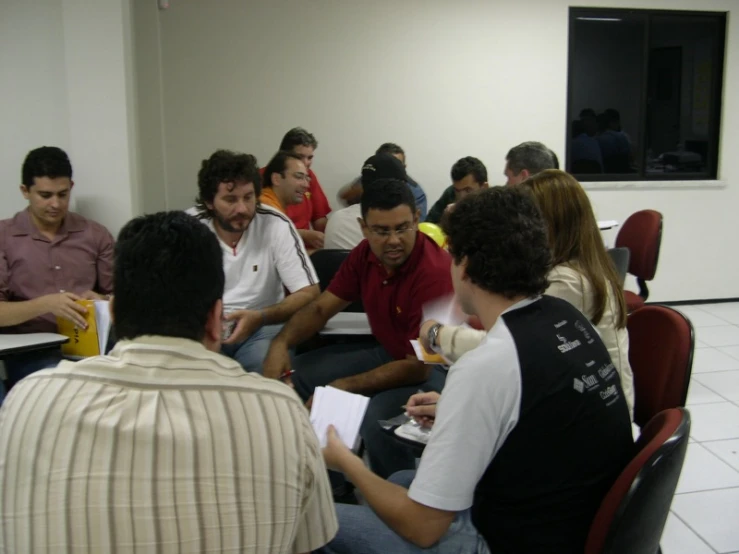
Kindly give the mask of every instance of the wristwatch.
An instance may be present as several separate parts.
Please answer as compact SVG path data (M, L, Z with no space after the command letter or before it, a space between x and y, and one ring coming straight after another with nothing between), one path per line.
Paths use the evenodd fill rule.
M437 351L440 347L438 342L439 334L442 324L436 323L429 328L427 336L428 343L429 343L433 351Z

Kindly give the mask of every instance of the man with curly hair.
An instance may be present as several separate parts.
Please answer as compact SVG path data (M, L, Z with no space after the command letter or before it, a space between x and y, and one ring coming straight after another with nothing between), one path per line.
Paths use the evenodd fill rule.
M325 552L381 553L442 552L518 552L556 554L582 552L590 525L602 499L632 454L630 418L618 376L602 341L586 317L565 300L543 295L551 262L545 224L531 197L518 187L496 187L461 200L443 222L453 260L451 274L455 292L464 311L478 316L488 334L479 347L465 354L450 368L443 392L414 394L407 403L408 413L434 430L416 472L401 472L386 481L375 475L343 445L332 428L323 454L328 467L342 471L361 491L369 506L338 505L339 535L325 548Z
M253 155L220 150L203 162L198 177L199 193L196 212L218 237L221 246L226 279L223 299L225 319L223 353L235 359L248 371L262 372L262 364L272 339L279 333L284 322L318 295L320 291L316 274L300 236L287 216L268 206L259 206L258 199L261 192L261 179L256 159Z

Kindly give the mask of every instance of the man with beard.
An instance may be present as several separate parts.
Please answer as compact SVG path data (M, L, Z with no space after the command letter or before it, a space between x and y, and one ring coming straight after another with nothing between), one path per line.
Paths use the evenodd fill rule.
M218 237L222 249L225 275L224 306L224 337L222 353L237 360L246 371L261 372L263 361L272 340L291 316L318 296L320 291L316 274L300 237L290 219L273 208L258 205L257 199L261 193L261 180L255 156L220 150L203 162L198 177L199 195L197 201L197 213Z
M423 306L430 301L452 293L449 254L428 237L418 231L419 214L413 196L404 180L380 178L363 189L360 225L365 238L349 255L326 290L315 300L292 317L272 343L264 365L264 376L278 378L293 369L292 382L299 395L308 401L316 387L326 385L372 397L361 432L374 470L384 476L413 465L413 457L395 447L395 441L386 437L377 421L398 415L402 405L420 387L429 390L441 390L446 374L441 367L425 365L416 358L410 341L418 338ZM330 345L298 356L291 365L289 349L308 339L324 327L327 321L355 301L362 299L376 343Z

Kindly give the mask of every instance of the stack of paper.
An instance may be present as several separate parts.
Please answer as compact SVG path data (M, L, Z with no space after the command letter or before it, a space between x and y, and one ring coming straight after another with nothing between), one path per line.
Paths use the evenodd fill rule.
M348 392L332 387L316 387L313 397L310 420L322 447L326 447L327 439L327 433L329 425L333 425L342 441L348 448L353 449L358 445L359 432L369 401L368 397Z

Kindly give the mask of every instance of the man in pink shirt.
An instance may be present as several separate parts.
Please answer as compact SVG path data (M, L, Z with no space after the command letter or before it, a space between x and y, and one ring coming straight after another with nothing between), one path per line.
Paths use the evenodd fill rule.
M56 318L61 317L84 327L85 308L75 301L82 299L100 299L112 292L113 237L105 227L68 210L73 185L71 164L66 153L61 148L44 146L29 152L23 164L21 191L29 206L11 218L0 221L0 333L57 332ZM56 365L62 356L58 348L10 357L4 359L10 386L33 371Z

